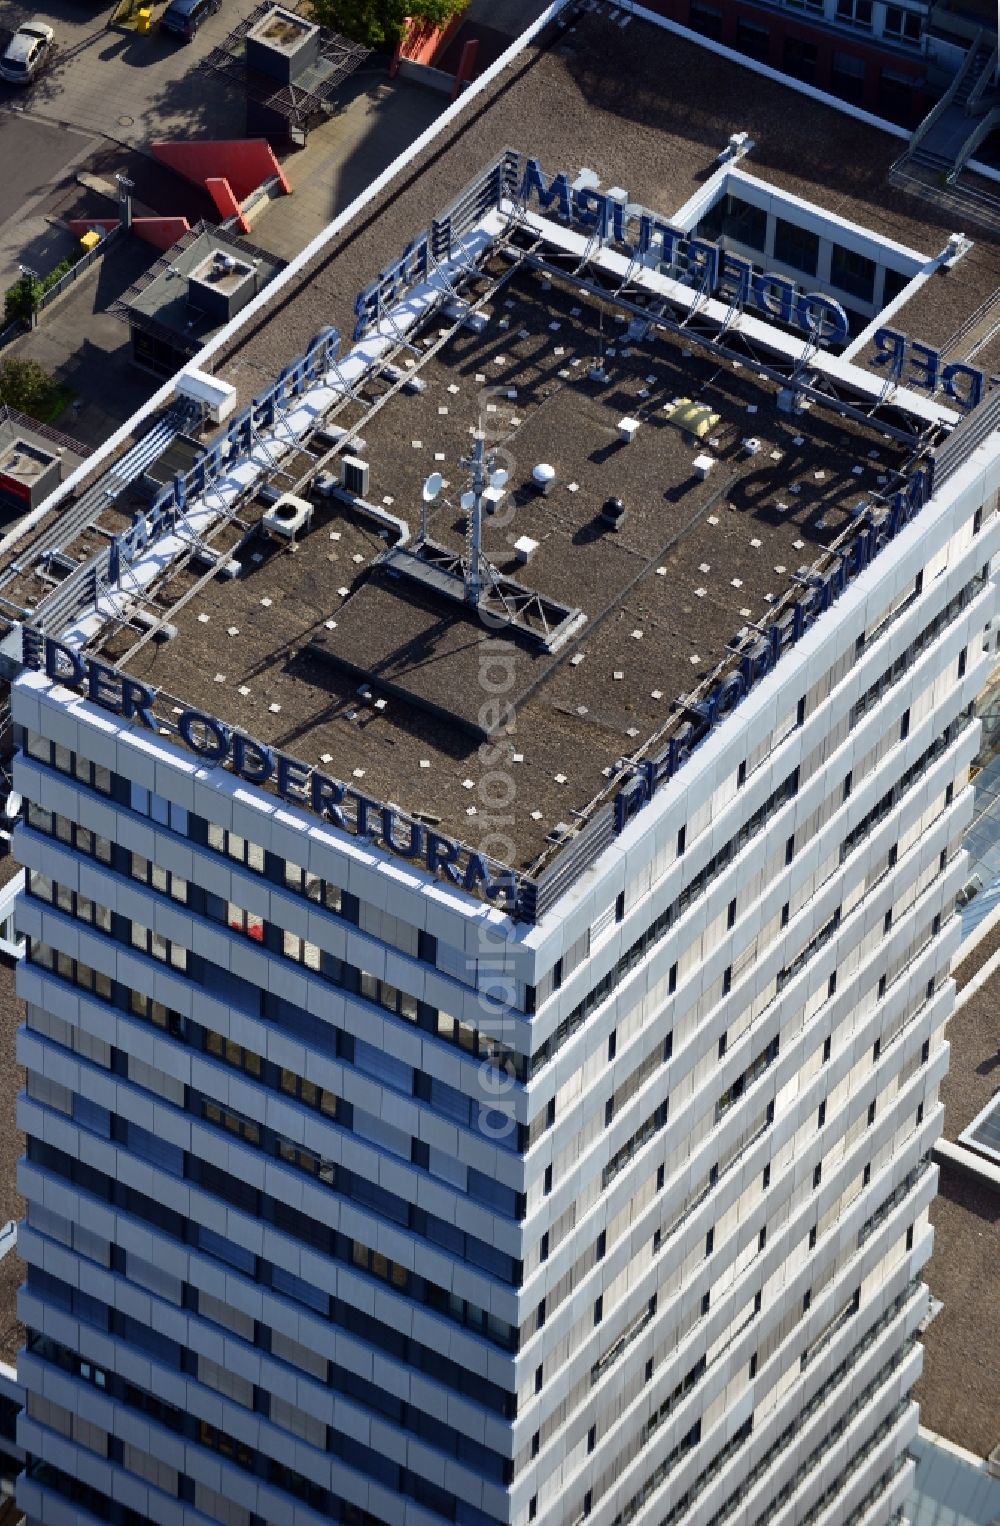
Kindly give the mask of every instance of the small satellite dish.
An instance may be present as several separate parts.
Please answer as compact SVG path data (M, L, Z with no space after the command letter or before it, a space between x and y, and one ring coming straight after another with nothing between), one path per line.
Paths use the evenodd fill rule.
M19 816L23 803L22 795L16 791L11 791L6 800L4 808L7 818L13 818Z
M460 499L460 505L463 511L467 512L471 512L475 504L475 494L471 491L464 492Z
M506 470L501 468L494 471L491 475L490 484L494 489L501 490L505 487L509 479L509 474Z
M422 491L422 498L425 503L434 502L442 490L444 482L442 474L434 471L425 481Z

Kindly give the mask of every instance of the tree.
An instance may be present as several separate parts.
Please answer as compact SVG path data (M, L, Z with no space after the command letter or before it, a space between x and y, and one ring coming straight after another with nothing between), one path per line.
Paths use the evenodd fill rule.
M470 0L311 0L312 14L318 23L376 50L391 51L402 36L407 15L440 28L467 8Z
M71 389L58 382L34 361L12 358L0 364L0 403L43 422L50 421L60 413L72 396Z

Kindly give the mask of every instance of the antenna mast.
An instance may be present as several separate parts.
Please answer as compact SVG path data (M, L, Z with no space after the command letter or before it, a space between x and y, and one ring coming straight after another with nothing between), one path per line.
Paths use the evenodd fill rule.
M471 490L462 496L462 505L468 512L465 576L465 596L468 603L478 607L482 593L482 579L481 575L483 496L488 484L488 465L485 448L485 434L481 418L475 433L472 454L461 463L471 469Z

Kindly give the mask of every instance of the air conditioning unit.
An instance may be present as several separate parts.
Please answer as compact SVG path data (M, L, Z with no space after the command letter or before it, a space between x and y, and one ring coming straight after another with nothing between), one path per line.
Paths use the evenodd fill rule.
M283 494L265 513L261 521L262 530L269 537L288 546L293 552L297 547L297 537L307 531L311 524L314 512L313 505L308 501L291 494Z
M235 410L238 398L236 388L195 368L189 368L178 376L175 387L176 395L201 405L209 419L216 424L224 422Z
M370 474L370 467L369 463L355 456L345 455L341 460L341 479L344 490L355 497L364 499L368 497Z

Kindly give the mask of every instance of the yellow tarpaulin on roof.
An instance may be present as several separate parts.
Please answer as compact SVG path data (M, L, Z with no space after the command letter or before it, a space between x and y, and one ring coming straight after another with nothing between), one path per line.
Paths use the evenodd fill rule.
M708 434L720 421L720 415L711 411L707 405L696 403L690 399L680 399L675 403L666 407L665 412L671 422L694 435L700 440L705 438Z

